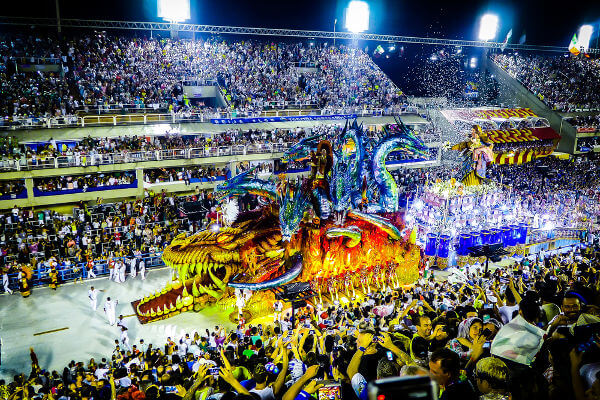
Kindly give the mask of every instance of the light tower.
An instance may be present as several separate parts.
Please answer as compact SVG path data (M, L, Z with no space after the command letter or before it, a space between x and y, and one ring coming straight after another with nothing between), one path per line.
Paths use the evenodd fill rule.
M157 6L158 12L158 17L163 19L171 23L171 38L176 39L178 36L178 23L191 19L190 8L190 0L158 0Z

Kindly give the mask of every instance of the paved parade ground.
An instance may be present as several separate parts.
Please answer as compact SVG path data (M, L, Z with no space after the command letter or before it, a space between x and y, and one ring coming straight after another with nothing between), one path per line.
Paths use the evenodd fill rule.
M33 347L37 354L42 369L61 371L71 360L87 362L92 357L98 361L103 357L109 359L115 346L114 341L120 338L120 332L116 325L111 327L103 310L106 297L119 300L115 315L122 314L125 318L131 345L138 343L142 337L146 343L166 343L167 336L177 341L186 331L192 335L194 331L223 324L228 329L233 327L224 312L217 307L208 308L199 313L184 313L162 321L141 325L135 316L130 302L163 287L171 273L171 269L150 270L145 281L130 278L123 284L109 282L107 278L87 280L83 283L61 285L55 292L47 287L34 288L30 297L23 299L17 290L13 295L0 295L0 335L2 342L0 378L9 378L21 372L28 373L30 369L29 347ZM104 291L99 293L97 310L93 313L88 298L88 291L91 286Z

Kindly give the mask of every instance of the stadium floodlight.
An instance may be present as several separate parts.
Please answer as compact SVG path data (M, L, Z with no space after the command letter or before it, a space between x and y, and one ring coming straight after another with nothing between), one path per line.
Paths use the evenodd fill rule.
M475 68L477 67L477 59L476 57L472 57L470 60L470 67L474 69Z
M368 30L369 24L369 6L365 1L361 1L353 0L349 4L346 10L345 15L345 24L346 28L351 32L355 33L359 33Z
M594 30L592 25L582 25L579 30L577 44L578 49L584 48L583 49L584 52L588 51L589 47L590 40Z
M172 23L176 23L185 21L191 18L190 9L190 0L158 0L158 17Z
M492 40L496 38L497 32L498 30L499 20L497 16L493 14L484 14L481 18L480 23L479 36L479 40L486 41Z

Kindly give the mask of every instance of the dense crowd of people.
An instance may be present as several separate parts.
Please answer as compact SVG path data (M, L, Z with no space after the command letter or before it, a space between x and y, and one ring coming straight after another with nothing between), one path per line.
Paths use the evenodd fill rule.
M168 337L166 343L148 343L142 338L129 338L123 317L116 323L120 333L113 352L102 358L70 363L63 371L48 371L31 348L31 374L16 375L10 382L0 381L0 391L9 399L41 398L148 399L219 399L292 400L332 394L334 399L368 399L367 385L379 378L428 376L436 386L419 387L421 395L429 391L443 400L538 400L594 400L600 398L599 331L600 324L599 291L600 276L595 268L597 248L590 248L583 253L575 252L547 257L539 263L527 260L489 273L468 269L453 283L425 275L410 288L388 289L353 298L348 294L303 308L291 319L290 311L276 302L273 322L246 325L241 319L235 329L199 327L178 337ZM397 390L408 390L398 382Z
M592 137L588 137L578 138L575 150L579 151L584 153L594 151L594 149L598 146L600 146L600 138L599 136L596 136Z
M61 280L70 280L84 274L81 265L91 261L104 264L109 257L120 258L133 255L135 251L140 255L152 255L160 252L180 232L194 232L206 225L211 217L210 210L214 209L215 203L211 194L196 188L193 195L175 197L165 192L155 193L148 191L143 199L105 204L99 196L94 206L81 201L73 215L62 215L54 211L47 210L21 209L16 206L8 213L0 215L0 269L5 273L17 273L25 270L30 277L35 274L44 281L48 282L48 274L54 267L61 275ZM185 218L180 209L182 203L199 201L206 211L202 218L195 220ZM85 266L95 272L100 272L93 265ZM13 283L13 289L18 288Z
M509 185L516 191L538 195L555 191L565 191L574 194L578 192L597 191L600 184L600 166L599 161L593 158L581 157L565 160L554 157L545 157L526 164L516 165L500 165L490 170L490 177L495 180Z
M25 188L24 180L12 180L10 181L0 181L0 196L10 195L9 196L21 194Z
M183 182L187 185L191 185L192 179L205 180L211 182L219 180L223 180L227 178L229 172L226 166L221 168L210 166L195 166L191 167L162 168L158 169L149 169L144 171L144 181L150 183Z
M196 134L184 135L168 132L163 135L145 136L126 136L98 138L86 137L79 141L73 140L58 141L52 138L48 142L19 143L15 136L0 137L0 145L5 144L0 153L0 162L6 169L16 169L15 164L27 165L33 168L37 166L46 166L50 159L57 167L66 166L83 166L132 162L142 160L159 160L172 157L189 158L220 154L219 149L224 148L231 149L234 154L244 154L244 152L270 152L273 146L279 146L278 152L311 135L322 134L329 139L342 130L344 124L330 124L309 128L245 130L241 129L232 129L212 134ZM167 155L161 152L167 150Z
M600 114L592 114L588 115L580 115L573 117L566 118L569 123L578 129L578 131L587 132L600 132Z
M40 178L34 179L34 186L42 192L50 192L66 190L80 189L84 192L91 188L106 187L121 185L128 185L136 181L135 172L124 171L119 172L84 175L66 176Z
M309 45L301 43L274 43L249 40L228 42L214 38L198 41L117 37L98 32L62 39L7 34L0 37L0 54L4 61L0 67L0 88L3 94L0 104L0 115L7 117L65 116L92 107L126 106L136 108L155 108L167 106L174 110L191 106L189 100L184 96L182 82L188 80L218 83L228 103L232 108L243 111L260 110L273 104L289 103L293 106L334 107L352 106L381 107L405 102L405 98L390 80L362 50L344 46ZM45 57L60 67L56 72L24 72L13 67L23 58Z
M497 54L493 56L493 60L513 77L518 80L552 109L565 112L580 111L600 111L600 99L598 95L600 91L600 59L592 59L584 57L574 57L531 55L513 53L515 54Z

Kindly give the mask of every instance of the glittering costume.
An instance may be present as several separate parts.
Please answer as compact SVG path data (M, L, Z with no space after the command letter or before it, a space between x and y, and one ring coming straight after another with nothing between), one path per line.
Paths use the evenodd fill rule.
M481 184L482 181L486 179L487 165L492 163L494 159L493 152L493 144L487 144L483 139L484 135L480 126L474 125L471 132L471 136L469 140L458 144L452 147L452 149L462 151L464 156L463 163L459 178L462 183L468 186Z
M49 273L50 282L49 287L55 291L58 285L58 274L57 270L53 267L52 267Z

